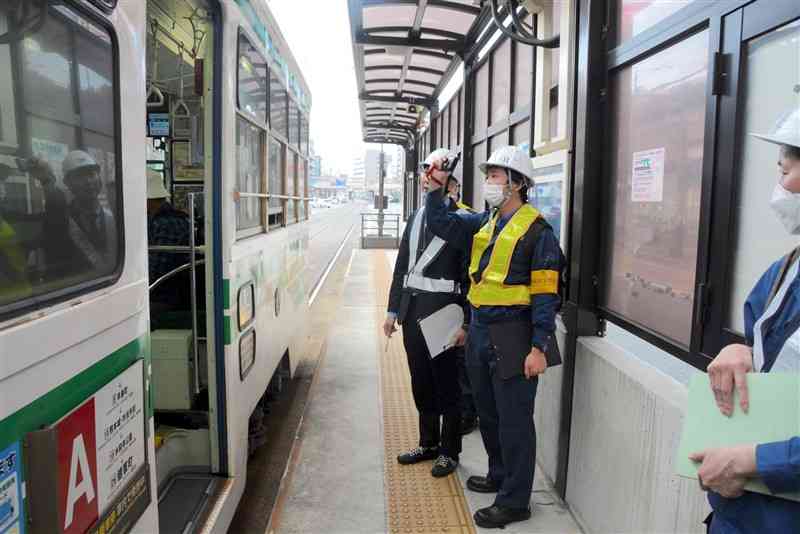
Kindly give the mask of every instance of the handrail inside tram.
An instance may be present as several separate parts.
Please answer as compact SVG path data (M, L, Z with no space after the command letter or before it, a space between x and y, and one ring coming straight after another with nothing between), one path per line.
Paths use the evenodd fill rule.
M151 292L165 281L184 271L191 269L191 262L181 265L158 278L153 283L148 286L148 290ZM205 259L200 259L195 262L195 266L205 264Z

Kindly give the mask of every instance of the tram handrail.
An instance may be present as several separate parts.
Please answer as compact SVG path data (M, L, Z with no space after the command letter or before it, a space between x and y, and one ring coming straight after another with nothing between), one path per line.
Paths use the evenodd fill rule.
M180 254L187 253L191 253L191 246L182 246L160 245L153 245L148 247L148 252L162 252ZM205 253L205 245L196 245L194 250L198 253Z
M309 201L313 200L313 197L305 197L284 195L276 194L262 193L258 193L242 192L236 191L234 194L235 196L243 198L260 198L271 199L292 200Z
M161 276L148 286L148 290L151 292L157 287L161 285L165 281L184 271L191 269L191 262L187 262L186 264L183 264L176 268ZM197 260L196 265L202 265L206 262L203 258L199 260Z

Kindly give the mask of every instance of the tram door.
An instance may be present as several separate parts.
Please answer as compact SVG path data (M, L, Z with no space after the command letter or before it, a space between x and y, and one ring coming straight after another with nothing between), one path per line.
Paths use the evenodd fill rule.
M222 486L222 480L213 474L220 471L216 449L218 436L213 404L216 399L213 358L213 315L209 293L213 281L212 266L207 247L211 237L211 222L205 212L211 181L213 40L212 5L204 0L148 0L146 32L147 98L147 183L148 255L152 386L155 420L156 467L159 492L159 519L161 532L183 531L187 524L194 523L209 505L208 499Z

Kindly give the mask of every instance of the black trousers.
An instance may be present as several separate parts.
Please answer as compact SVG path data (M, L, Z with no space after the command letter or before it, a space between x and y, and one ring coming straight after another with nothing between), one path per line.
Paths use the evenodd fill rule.
M476 407L465 361L465 347L460 347L456 349L459 380L461 392L461 415L463 420L467 421L476 419L477 415Z
M407 356L411 379L413 396L419 415L420 447L438 447L441 454L457 459L461 451L462 440L460 430L461 408L461 394L458 378L459 374L456 350L451 349L431 359L425 340L417 322L437 309L422 298L412 297L406 314L403 321L403 341Z

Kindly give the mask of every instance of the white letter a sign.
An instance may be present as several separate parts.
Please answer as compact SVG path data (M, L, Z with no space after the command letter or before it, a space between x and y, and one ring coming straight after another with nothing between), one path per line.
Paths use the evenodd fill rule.
M91 503L95 498L95 494L91 471L84 442L83 434L78 434L73 440L66 505L65 515L64 530L68 530L73 520L74 514L74 509L77 502L85 495L88 503Z

